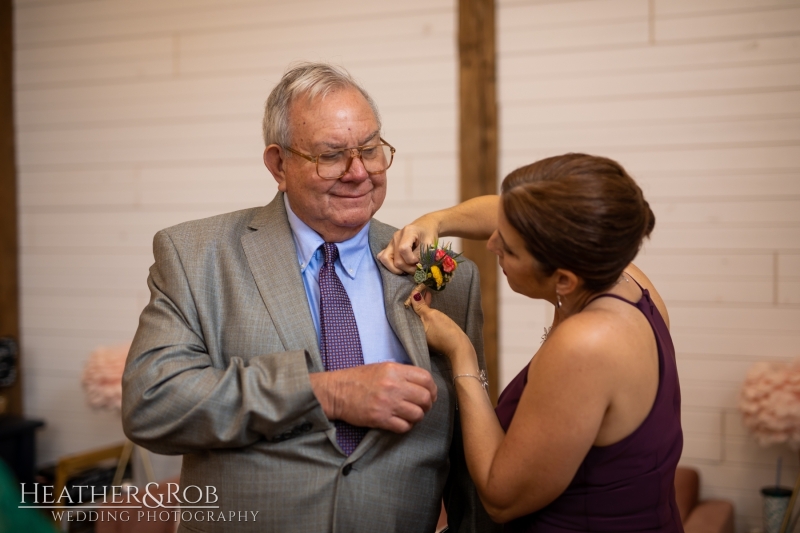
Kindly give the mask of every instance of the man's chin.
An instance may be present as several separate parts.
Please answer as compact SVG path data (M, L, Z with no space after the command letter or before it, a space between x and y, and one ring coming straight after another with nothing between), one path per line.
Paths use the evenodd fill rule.
M359 222L363 224L371 218L380 206L375 204L372 198L368 196L355 199L347 199L331 202L332 218L342 220L350 220L357 224Z
M329 220L339 227L356 229L362 227L371 220L377 210L371 205L368 206L337 209L333 212Z
M356 230L361 228L371 220L372 216L364 216L362 213L357 215L349 216L338 216L331 219L332 222L337 226L341 228L354 229Z

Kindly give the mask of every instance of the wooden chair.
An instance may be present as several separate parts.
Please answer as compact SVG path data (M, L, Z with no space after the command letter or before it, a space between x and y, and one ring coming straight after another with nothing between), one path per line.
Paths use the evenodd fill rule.
M153 471L151 462L146 450L133 444L130 440L126 440L124 443L63 457L58 461L56 468L54 494L56 498L60 495L68 480L73 476L104 461L114 460L118 463L112 483L113 486L119 486L122 482L124 473L127 467L134 449L138 448L147 481L153 481L155 476Z
M114 460L118 465L115 477L115 485L117 476L121 479L122 473L124 473L123 458L128 444L126 443L96 449L88 452L84 452L63 457L59 460L56 466L54 486L54 498L58 499L67 483L70 478L86 470L106 461ZM131 452L127 451L127 456L124 461L126 466Z

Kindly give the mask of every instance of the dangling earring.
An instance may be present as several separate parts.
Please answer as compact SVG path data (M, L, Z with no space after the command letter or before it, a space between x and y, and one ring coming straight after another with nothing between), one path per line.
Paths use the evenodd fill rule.
M557 294L557 307L560 308L562 307L562 303L560 294L559 293L555 293Z

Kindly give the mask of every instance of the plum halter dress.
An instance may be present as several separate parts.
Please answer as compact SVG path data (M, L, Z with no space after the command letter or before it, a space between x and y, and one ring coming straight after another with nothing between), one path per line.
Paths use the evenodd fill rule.
M634 303L612 294L604 294L598 297L613 297L634 306L640 310L651 325L657 343L659 362L659 381L656 398L649 414L635 431L620 441L608 446L592 447L566 490L552 502L540 510L507 523L504 532L547 533L602 532L614 533L631 532L684 533L675 497L674 478L683 443L680 414L680 392L674 348L668 328L646 289L642 287L642 298ZM528 365L509 384L499 397L496 413L503 428L507 431L527 382Z

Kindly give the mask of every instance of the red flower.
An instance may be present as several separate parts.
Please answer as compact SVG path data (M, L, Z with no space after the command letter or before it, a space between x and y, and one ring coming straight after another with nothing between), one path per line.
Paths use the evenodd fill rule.
M434 259L436 261L438 261L442 259L446 254L445 250L441 249L438 249L435 254Z
M442 262L442 269L447 273L451 273L457 268L457 264L451 256L446 256Z

